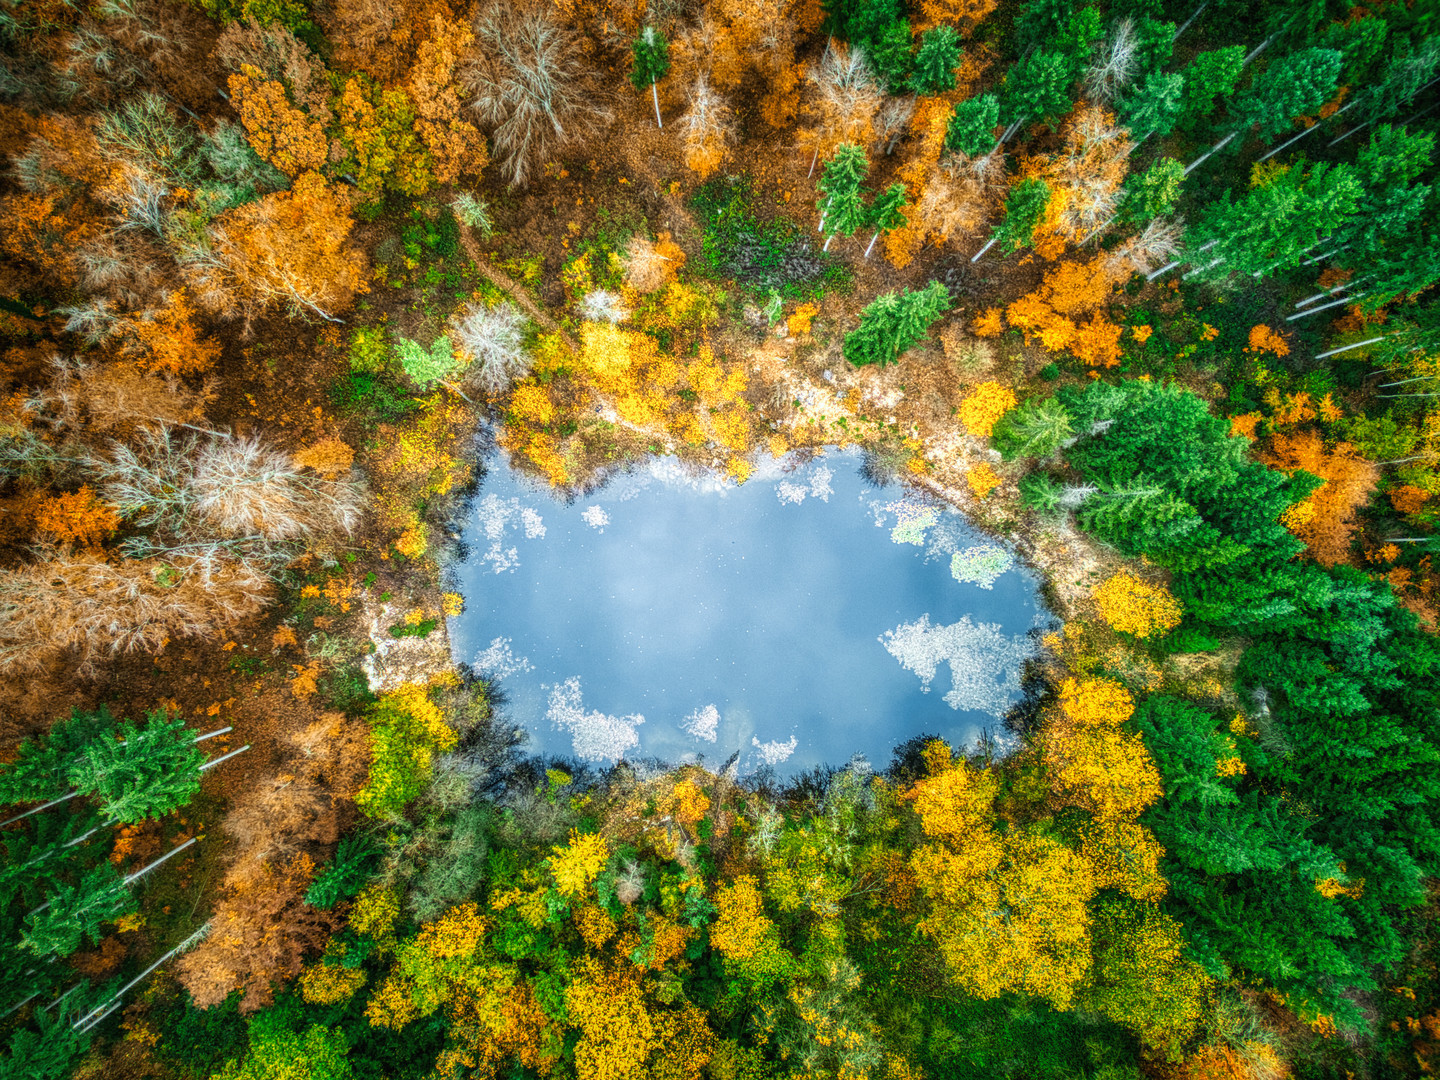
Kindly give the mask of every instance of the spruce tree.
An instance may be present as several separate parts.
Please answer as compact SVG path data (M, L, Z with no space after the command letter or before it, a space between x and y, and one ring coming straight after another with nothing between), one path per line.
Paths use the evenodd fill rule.
M73 710L69 718L56 721L45 735L21 742L15 761L0 766L0 803L46 802L64 795L71 787L67 774L89 745L97 739L108 737L115 729L115 719L103 705L91 713Z
M1002 87L1001 118L1007 126L1007 135L1033 119L1048 119L1060 116L1069 111L1072 104L1069 94L1073 74L1069 60L1059 52L1037 51L1014 66L1007 75Z
M1346 226L1357 208L1362 189L1353 167L1321 164L1305 175L1294 169L1260 187L1251 189L1236 202L1228 196L1212 201L1204 209L1191 238L1198 248L1204 247L1216 274L1237 273L1261 276L1299 264L1303 255L1317 243L1324 243Z
M955 72L960 63L962 52L958 33L951 26L939 26L922 34L920 47L915 57L911 85L917 94L934 94L955 89Z
M1017 251L1031 243L1035 229L1043 217L1051 197L1051 190L1045 182L1037 178L1030 178L1014 186L1007 196L1005 203L1005 218L992 234L992 242L998 243L1007 251Z
M135 910L137 903L115 866L107 859L85 873L77 884L57 886L45 907L27 917L27 926L22 936L22 945L37 956L68 956L81 946L83 938L97 945L102 937L101 926Z
M843 346L844 356L855 366L878 364L883 366L892 362L926 335L930 326L950 305L949 291L942 283L932 281L926 288L898 294L889 292L877 298L862 311L860 325L846 336Z
M1142 226L1154 218L1169 211L1178 200L1184 177L1184 165L1175 158L1162 158L1142 173L1132 173L1125 183L1125 194L1118 213L1120 220L1129 225Z
M119 733L124 742L106 738L92 740L68 772L71 784L102 802L102 814L109 820L132 824L163 814L188 802L199 791L199 770L205 756L180 718L171 719L164 710L151 712L143 729L127 721Z
M1072 419L1062 404L1055 398L1031 399L1003 414L995 424L991 440L1006 461L1019 457L1048 458L1075 434Z
M903 183L895 183L875 197L868 211L868 222L876 230L864 254L867 259L875 241L882 232L888 232L906 224L907 219L903 211L905 206L907 190Z
M849 236L866 223L863 182L869 170L869 162L864 150L856 144L841 144L826 164L821 178L817 185L822 197L819 201L823 225L830 238L837 234Z
M1295 118L1318 110L1335 92L1344 56L1337 50L1310 48L1283 57L1266 68L1250 90L1236 99L1232 107L1232 115L1242 129L1256 126L1259 139L1266 142L1291 129Z
M947 152L961 152L973 158L989 152L996 144L995 129L999 123L1000 105L999 99L991 92L974 96L956 105L948 125L944 147Z
M1228 97L1233 92L1242 72L1245 50L1243 46L1235 45L1199 54L1183 72L1184 80L1181 110L1178 119L1179 126L1188 129L1196 127L1213 111L1217 97Z
M645 26L632 44L633 64L630 78L633 86L638 90L642 90L647 86L651 88L658 128L663 128L658 102L657 82L669 71L668 43L652 26Z
M1143 81L1132 86L1119 101L1118 115L1138 141L1153 135L1163 138L1173 130L1183 107L1184 77L1178 73L1166 75L1154 70Z

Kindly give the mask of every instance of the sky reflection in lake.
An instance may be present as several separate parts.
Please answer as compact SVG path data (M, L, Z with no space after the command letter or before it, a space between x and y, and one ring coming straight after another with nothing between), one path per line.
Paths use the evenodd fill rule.
M531 750L608 763L622 756L720 763L739 750L742 773L769 763L784 775L821 763L843 764L858 752L882 768L896 745L924 731L965 743L991 728L1019 696L1019 667L1035 646L1026 633L1045 619L1032 576L952 508L901 486L874 488L860 476L861 455L834 450L797 468L771 461L741 487L688 475L673 460L658 459L568 506L495 459L464 525L469 557L456 571L467 608L448 623L455 657L501 681L509 715L532 735Z

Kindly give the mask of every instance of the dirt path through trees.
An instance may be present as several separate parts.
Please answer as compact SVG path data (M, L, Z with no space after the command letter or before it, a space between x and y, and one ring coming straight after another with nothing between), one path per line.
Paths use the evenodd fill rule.
M578 351L578 343L552 318L511 278L490 264L481 251L470 227L462 224L460 228L460 240L467 254L481 273L493 284L504 291L533 319L544 328L558 335L572 351Z

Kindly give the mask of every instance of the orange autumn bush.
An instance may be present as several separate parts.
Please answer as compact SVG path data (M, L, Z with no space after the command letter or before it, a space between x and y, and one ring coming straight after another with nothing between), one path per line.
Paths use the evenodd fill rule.
M1101 308L1109 299L1120 279L1116 270L1108 265L1105 256L1098 256L1086 262L1072 261L1063 263L1046 274L1039 288L1011 303L1004 311L1011 327L1020 329L1028 342L1038 339L1046 348L1056 351L1067 350L1091 367L1110 367L1118 365L1120 357L1119 344L1124 328L1110 321ZM999 311L992 309L982 316L983 330L993 332ZM982 333L982 324L977 320L976 333ZM1081 315L1090 315L1089 321L1081 322Z
M60 543L77 543L87 546L97 545L109 536L121 524L121 518L114 508L99 499L87 485L80 488L77 492L43 497L36 506L34 516L34 527L41 537Z

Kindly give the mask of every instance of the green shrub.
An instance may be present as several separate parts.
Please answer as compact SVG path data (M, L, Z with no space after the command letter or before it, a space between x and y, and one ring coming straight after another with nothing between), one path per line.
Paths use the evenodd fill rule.
M349 362L352 371L357 372L377 374L387 370L389 358L389 344L387 331L381 326L359 326L352 331L349 352Z

